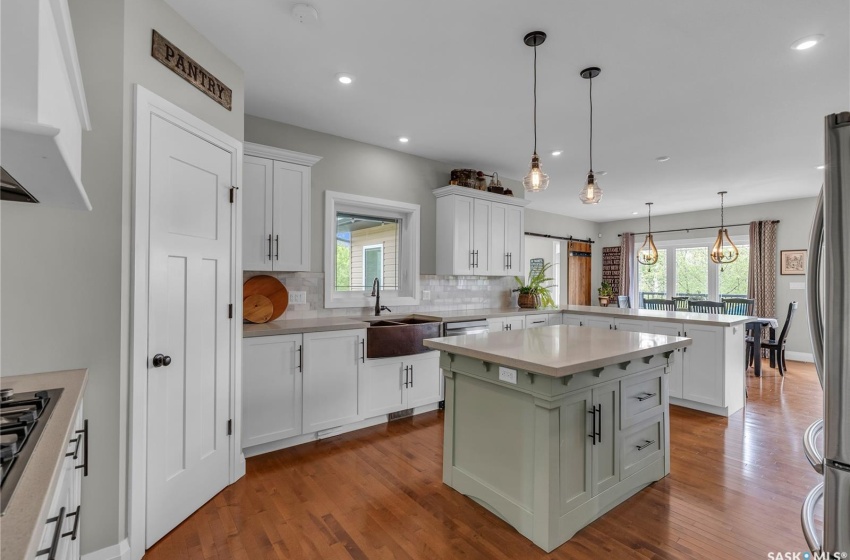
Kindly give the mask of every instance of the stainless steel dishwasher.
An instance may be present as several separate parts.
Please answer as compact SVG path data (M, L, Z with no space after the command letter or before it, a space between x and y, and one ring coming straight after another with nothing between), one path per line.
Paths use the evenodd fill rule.
M443 336L454 336L478 334L489 332L487 319L477 319L475 320L443 322ZM445 400L439 402L439 409L445 409ZM445 382L443 378L443 395L445 395Z

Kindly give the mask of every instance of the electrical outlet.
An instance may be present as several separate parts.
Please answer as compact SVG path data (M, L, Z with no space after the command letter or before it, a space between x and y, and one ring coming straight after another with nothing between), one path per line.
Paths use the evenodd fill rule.
M517 370L500 366L499 369L499 380L504 382L513 384L517 384Z
M422 293L422 300L429 301L427 300L431 300L431 292L428 290L423 290Z
M306 291L290 291L289 294L289 304L306 304Z

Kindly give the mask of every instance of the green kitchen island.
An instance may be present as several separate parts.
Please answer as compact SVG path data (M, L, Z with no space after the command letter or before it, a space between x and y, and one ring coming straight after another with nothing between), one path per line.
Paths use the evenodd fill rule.
M587 524L670 472L667 374L672 361L679 358L675 349L690 345L690 338L559 325L532 329L428 339L425 346L441 351L440 363L445 379L445 414L443 468L443 482L495 513L546 552L554 550Z

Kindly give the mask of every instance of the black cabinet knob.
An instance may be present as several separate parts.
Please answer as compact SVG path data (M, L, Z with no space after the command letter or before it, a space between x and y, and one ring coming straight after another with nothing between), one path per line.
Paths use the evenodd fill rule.
M152 363L153 367L157 368L170 365L172 361L171 357L161 354L157 354L152 358Z

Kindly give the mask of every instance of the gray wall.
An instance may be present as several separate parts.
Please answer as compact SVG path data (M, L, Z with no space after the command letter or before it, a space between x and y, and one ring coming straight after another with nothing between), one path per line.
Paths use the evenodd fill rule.
M449 183L451 165L388 149L253 116L245 115L245 141L306 153L323 157L312 169L311 253L311 272L323 272L323 255L324 193L328 190L418 204L421 208L421 221L420 273L424 275L434 274L436 269L436 199L431 191ZM522 187L517 181L503 180L503 185L512 189L517 196L522 197Z
M791 290L790 283L806 281L806 276L783 276L779 274L779 250L806 249L816 202L815 198L800 199L745 206L725 207L725 224L747 223L758 220L776 219L782 222L778 224L777 239L777 317L782 323L787 312L788 304L792 301L798 301L798 309L788 337L787 351L811 354L812 348L809 336L805 290ZM654 230L720 225L719 209L671 215L653 215L652 222ZM618 234L626 231L637 232L646 232L647 220L645 216L638 219L601 223L601 246L619 246ZM716 237L716 229L655 235L656 240ZM593 276L597 283L601 278L601 258L593 258ZM728 228L731 235L748 235L748 227ZM660 205L656 204L654 209L658 210Z
M2 249L0 253L3 345L0 370L5 375L88 367L90 376L85 398L85 413L90 422L92 442L90 476L84 482L85 522L82 527L82 553L86 553L116 544L126 536L128 379L130 308L130 209L133 99L132 83L139 83L240 140L244 129L243 72L160 0L71 0L70 7L93 130L83 134L82 178L94 210L88 213L15 203L0 203ZM227 111L150 57L151 28L155 28L182 48L234 90L233 112Z

